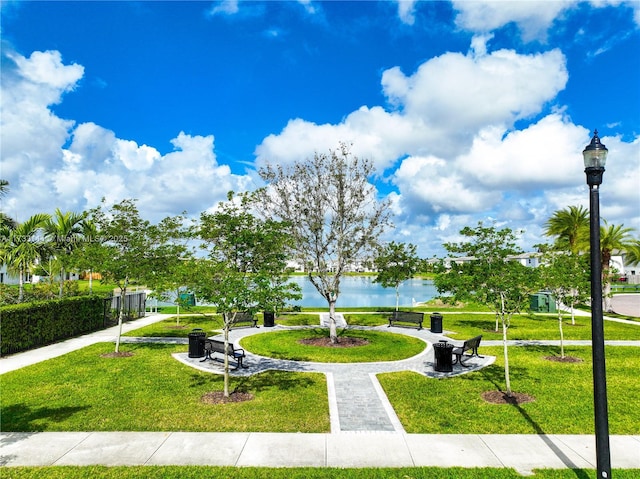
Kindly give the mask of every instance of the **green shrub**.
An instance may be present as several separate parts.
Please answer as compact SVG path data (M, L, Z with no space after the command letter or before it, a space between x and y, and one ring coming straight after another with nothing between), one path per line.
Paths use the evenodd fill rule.
M97 296L83 296L62 299L5 306L0 308L2 334L1 341L1 354L7 354L21 351L99 329L104 326L104 299Z

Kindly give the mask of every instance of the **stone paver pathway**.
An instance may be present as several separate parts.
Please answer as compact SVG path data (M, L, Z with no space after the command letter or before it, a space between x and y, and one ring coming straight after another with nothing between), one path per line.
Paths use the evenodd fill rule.
M327 378L332 432L376 431L391 432L405 432L376 377L378 373L405 371L414 371L429 377L439 378L465 374L485 367L495 362L495 357L472 358L467 364L471 367L464 368L454 364L453 372L447 373L434 371L434 355L432 343L448 338L425 329L421 330L396 327L377 326L379 327L350 327L354 329L366 329L405 334L422 339L426 344L425 350L414 357L398 361L359 363L322 363L282 360L258 356L247 351L244 363L248 368L230 372L235 376L248 376L268 370L281 370L301 372L315 372L324 373ZM209 361L201 362L201 358L189 358L187 353L174 354L175 359L198 369L217 374L223 374L223 364L219 361ZM243 337L272 331L301 328L276 326L272 328L247 328L232 330L229 339L238 347Z

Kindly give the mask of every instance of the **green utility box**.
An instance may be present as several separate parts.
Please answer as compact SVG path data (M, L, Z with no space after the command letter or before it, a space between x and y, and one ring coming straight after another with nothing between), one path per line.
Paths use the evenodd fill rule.
M530 296L530 310L533 312L554 313L557 312L556 304L555 299L550 293L546 292L539 292Z
M196 305L195 294L191 293L182 293L184 294L180 294L180 304L186 306L194 306Z

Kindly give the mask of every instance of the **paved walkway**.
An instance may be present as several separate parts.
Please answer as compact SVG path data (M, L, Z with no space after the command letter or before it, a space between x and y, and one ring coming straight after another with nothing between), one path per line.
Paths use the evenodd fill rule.
M86 465L93 464L116 465L187 464L282 467L305 466L336 467L390 467L413 466L512 467L525 474L536 468L595 468L595 444L592 435L485 435L436 435L406 434L376 378L377 373L410 370L434 378L463 374L485 367L495 361L494 357L472 358L467 369L456 365L451 373L434 372L433 343L447 338L429 331L382 326L371 329L402 333L423 339L428 347L417 356L401 361L348 364L333 364L276 360L247 353L246 363L250 368L233 371L233 375L250 375L271 369L320 372L326 374L331 418L331 434L323 434L135 432L0 433L0 465ZM31 351L0 359L0 374L81 348L96 342L115 341L116 329L107 330ZM611 436L612 464L614 468L640 468L640 436ZM176 359L192 367L218 374L222 373L222 365L216 361L200 362L200 358L189 358L187 352L174 355ZM238 343L244 336L288 328L277 326L273 328L245 328L231 331L231 340ZM154 315L123 325L124 332L164 319L168 315ZM185 338L123 338L122 342L154 341L188 344ZM557 344L558 341L516 342L512 344ZM640 346L640 342L608 342L608 344ZM578 341L571 344L589 345L590 341ZM488 346L502 341L485 341ZM212 449L211 444L225 445Z

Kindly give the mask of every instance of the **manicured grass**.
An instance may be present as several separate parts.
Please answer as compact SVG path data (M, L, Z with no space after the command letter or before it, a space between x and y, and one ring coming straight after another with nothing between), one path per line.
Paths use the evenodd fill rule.
M84 467L55 466L51 467L37 467L3 468L3 476L7 479L76 479L176 479L226 478L243 479L520 479L524 477L512 469L480 468L450 468L446 469L430 467L422 468L415 467L409 468L278 468L181 466L161 466L117 467L91 466ZM592 479L596 477L595 470L546 469L534 471L534 475L526 476L534 479ZM638 471L614 469L611 474L617 479L636 479Z
M100 355L113 351L113 343L100 343L66 355L2 375L2 393L0 398L3 431L177 431L328 432L330 428L326 381L323 374L270 371L247 378L231 378L231 390L251 392L256 397L249 401L219 405L205 404L200 400L205 393L223 390L223 379L221 375L202 372L180 363L172 357L172 353L186 351L185 346L152 345L148 344L122 345L120 350L134 353L131 357L107 358ZM287 404L287 414L282 414L282 404Z
M578 363L564 363L546 360L544 356L559 355L559 348L545 347L509 347L509 353L512 391L534 396L536 401L517 405L496 405L487 403L479 396L485 391L505 389L502 348L481 348L481 354L496 355L496 363L479 371L456 377L434 380L413 372L390 373L378 375L380 382L407 432L412 433L451 433L540 434L594 434L591 349L587 347L565 348L565 354L584 360ZM638 347L609 347L606 351L610 434L640 434L640 382L634 372L640 370L640 358Z
M311 328L309 329L278 331L254 335L243 338L240 343L241 347L255 354L268 357L301 361L344 363L355 362L392 361L409 358L422 352L427 346L424 341L405 335L374 331L352 330L342 330L337 338L344 343L349 338L356 338L368 340L368 344L359 346L347 347L335 347L317 346L299 343L305 339L327 338L328 334L327 328Z
M134 356L122 358L103 358L100 354L113 351L113 344L103 343L3 375L0 401L3 431L111 431L212 431L329 432L329 419L326 382L323 375L310 373L267 372L248 378L231 378L231 388L249 392L256 396L252 401L222 405L208 405L199 401L205 393L222 390L222 377L190 368L171 358L171 352L185 352L186 346L152 345L148 344L122 345L122 350L134 352ZM481 348L481 353L498 357L495 365L459 377L437 380L411 372L378 375L380 381L407 431L415 433L458 433L462 424L466 433L560 433L593 434L591 358L589 347L566 348L567 354L581 358L584 362L571 364L548 361L543 357L558 354L558 347L510 347L512 390L535 396L535 402L516 406L487 404L480 397L481 392L505 388L501 348ZM607 372L610 434L640 434L640 382L634 372L640 370L640 358L637 347L609 347L607 351ZM282 414L282 404L287 404L287 414Z
M453 339L462 340L481 334L483 335L483 340L502 340L501 324L499 332L495 332L495 314L477 314L463 313L461 314L443 314L443 328L446 334ZM557 315L553 314L520 314L512 317L508 333L508 340L560 340ZM564 340L591 340L591 318L586 316L576 316L575 321L575 326L571 324L571 317L565 316L563 322ZM640 326L633 324L626 324L604 320L604 326L605 340L640 340ZM425 322L428 324L428 317Z
M483 334L483 340L502 340L502 331L495 332L495 314L489 313L442 312L444 333L456 340L464 340L479 334ZM520 314L513 316L508 333L508 340L560 340L558 321L556 314ZM591 319L587 316L577 316L575 320L576 324L572 326L570 316L565 316L563 322L564 340L591 340ZM604 320L605 340L640 340L640 327L633 325ZM344 317L349 325L368 326L379 326L388 324L388 313L345 313ZM317 314L289 313L279 317L276 323L284 325L317 325L319 321ZM425 314L423 327L430 328L430 314Z
M188 315L181 315L178 322L177 317L172 317L135 330L125 334L125 336L144 337L187 337L190 332L194 329L199 328L203 330L208 334L212 334L223 329L223 323L221 315L214 314L202 315L204 314Z

